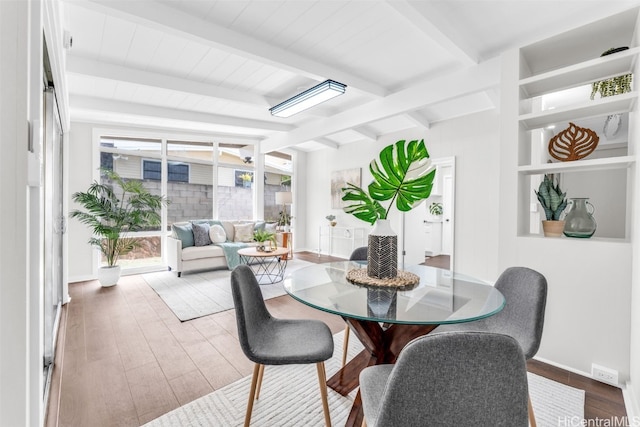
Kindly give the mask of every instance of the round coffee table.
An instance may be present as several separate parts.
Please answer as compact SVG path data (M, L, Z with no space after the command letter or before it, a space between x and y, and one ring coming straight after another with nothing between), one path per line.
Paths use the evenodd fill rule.
M253 247L249 247L238 250L241 262L249 266L252 270L259 284L272 284L280 282L284 279L284 275L287 264L287 260L286 256L290 251L286 248L277 248L270 252L264 252L258 251Z

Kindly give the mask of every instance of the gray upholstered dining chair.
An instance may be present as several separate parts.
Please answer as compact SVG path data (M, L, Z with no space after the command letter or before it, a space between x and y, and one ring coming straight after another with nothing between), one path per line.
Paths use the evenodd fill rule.
M367 246L355 248L351 254L349 260L352 261L367 261L368 250ZM350 332L350 328L346 324L344 332L343 348L342 361L342 366L346 365L346 360L348 348Z
M240 265L234 269L231 275L231 285L236 315L240 345L247 358L255 363L247 407L244 427L249 426L254 402L259 396L265 365L307 364L316 363L321 396L326 426L331 425L327 396L326 375L324 362L332 356L334 347L331 331L325 323L317 320L282 319L272 317L265 305L259 285L251 269L245 265Z
M506 301L504 309L495 315L476 321L465 323L442 325L435 329L432 333L455 331L481 331L505 334L515 338L520 345L527 361L537 353L542 336L547 293L547 282L545 277L537 271L524 267L512 267L505 270L496 281L495 286L504 296ZM529 398L529 418L532 427L536 426L534 412Z
M528 385L525 359L521 348L515 339L507 335L482 332L450 332L438 334L434 333L414 339L401 352L395 365L378 365L365 368L360 374L360 389L366 425L370 427L395 427L436 425L441 426L485 426L526 427L528 423L527 414Z

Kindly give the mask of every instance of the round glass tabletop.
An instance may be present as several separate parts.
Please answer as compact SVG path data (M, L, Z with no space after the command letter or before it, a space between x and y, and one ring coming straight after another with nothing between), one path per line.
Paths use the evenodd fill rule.
M492 286L482 281L446 270L420 265L408 266L404 270L419 275L420 282L410 289L405 290L389 287L356 285L346 281L346 275L349 270L355 268L366 268L366 263L354 261L346 261L314 265L296 270L285 278L284 287L287 293L297 300L309 306L345 317L380 322L404 324L439 324L458 323L476 320L493 315L503 308L505 300L502 294Z

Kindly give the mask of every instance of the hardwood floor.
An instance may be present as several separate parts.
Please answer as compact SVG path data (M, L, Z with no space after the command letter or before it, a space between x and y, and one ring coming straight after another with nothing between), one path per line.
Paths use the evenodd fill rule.
M141 276L126 276L114 287L102 288L94 281L70 284L69 290L72 300L63 310L46 426L139 426L161 415L250 374L253 364L246 359L239 346L233 309L183 323L179 321ZM620 419L626 415L621 390L537 361L530 361L529 371L586 391L585 415L587 419ZM325 321L334 333L343 330L344 324L340 318L302 305L287 295L266 301L268 308L276 317L313 318ZM325 262L340 259L311 253L296 253L296 257L311 262Z

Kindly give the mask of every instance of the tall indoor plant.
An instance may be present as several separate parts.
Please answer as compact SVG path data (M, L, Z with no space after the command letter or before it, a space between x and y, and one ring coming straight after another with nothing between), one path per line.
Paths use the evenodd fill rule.
M111 286L116 284L120 276L120 267L117 263L120 257L130 252L140 244L128 234L132 232L139 231L147 227L160 224L160 215L159 211L162 205L168 203L165 197L151 194L143 185L142 181L136 180L125 180L112 170L101 169L101 173L108 183L102 184L96 181L92 183L86 192L78 192L71 195L74 201L82 206L84 210L75 210L71 212L71 217L77 219L91 228L93 235L89 240L90 245L97 247L106 258L107 265L99 269L98 277L103 287Z
M352 203L343 208L345 212L353 215L357 218L376 226L369 236L368 245L368 275L379 279L396 277L397 273L397 237L389 225L388 216L392 206L396 206L399 211L408 212L430 196L436 171L432 164L423 140L414 140L407 143L404 139L384 148L379 155L379 162L375 159L368 165L374 180L368 185L368 192L350 182L342 190L344 194L341 200ZM386 209L380 202L390 201Z

